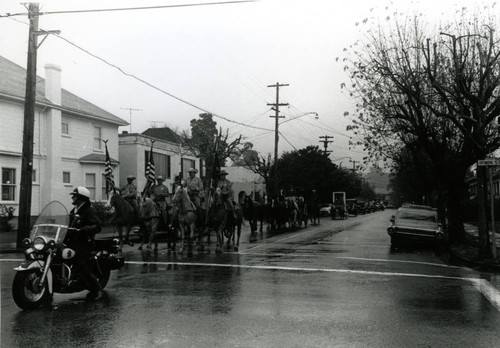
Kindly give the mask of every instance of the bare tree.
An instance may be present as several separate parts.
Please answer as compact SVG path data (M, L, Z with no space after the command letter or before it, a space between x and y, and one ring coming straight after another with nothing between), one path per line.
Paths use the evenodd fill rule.
M356 119L349 128L364 138L364 145L369 150L371 159L394 158L403 147L418 144L430 158L440 200L440 213L447 212L452 240L463 241L464 231L459 207L465 193L464 178L469 167L500 147L500 135L498 121L500 113L500 44L494 38L495 17L484 16L477 10L470 17L465 9L457 14L457 20L448 25L438 27L433 31L426 31L426 25L418 14L406 15L394 12L394 17L387 16L385 26L378 22L367 31L366 41L353 46L345 60L351 83L341 85L357 100ZM484 223L480 227L480 256L485 257L488 253L488 237ZM364 24L373 24L369 19Z
M215 184L218 178L218 170L225 164L225 160L235 153L242 152L239 148L241 141L241 136L229 142L229 134L227 129L224 134L221 127L217 131L217 124L213 119L211 114L206 113L199 115L199 119L195 119L191 120L191 134L184 132L182 136L183 144L189 148L192 153L199 157L203 158L205 162L206 172L204 179L204 185L207 189Z

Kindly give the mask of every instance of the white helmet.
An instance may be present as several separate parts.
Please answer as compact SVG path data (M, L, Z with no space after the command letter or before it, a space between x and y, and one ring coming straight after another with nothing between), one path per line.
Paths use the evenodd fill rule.
M88 189L84 187L80 186L78 187L77 187L69 194L72 195L77 195L87 199L90 199L90 193Z

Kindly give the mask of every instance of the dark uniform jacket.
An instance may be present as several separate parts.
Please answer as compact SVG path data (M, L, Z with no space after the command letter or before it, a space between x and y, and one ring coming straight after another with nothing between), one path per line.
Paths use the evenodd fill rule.
M70 213L70 226L80 230L78 231L70 230L69 235L66 242L68 246L77 250L81 253L86 253L90 251L94 242L94 234L101 232L101 221L95 209L91 205L91 201L87 201L80 206L73 208Z

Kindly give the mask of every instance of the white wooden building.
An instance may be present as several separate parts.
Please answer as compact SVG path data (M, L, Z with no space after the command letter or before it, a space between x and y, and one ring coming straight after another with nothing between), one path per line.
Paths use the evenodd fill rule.
M53 200L58 200L71 208L69 194L76 186L85 186L90 190L93 200L106 200L104 175L105 149L103 140L108 140L108 146L114 169L115 181L119 181L118 158L118 127L128 125L126 121L71 93L61 88L61 69L54 65L45 65L45 79L37 76L37 84L35 114L32 200L31 211L32 215L38 215L45 204ZM1 188L0 204L15 208L15 216L19 210L19 201L21 170L26 69L0 56L0 148Z

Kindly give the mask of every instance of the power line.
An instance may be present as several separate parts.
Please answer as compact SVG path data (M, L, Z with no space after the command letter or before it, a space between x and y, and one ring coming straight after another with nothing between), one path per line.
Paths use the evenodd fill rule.
M107 12L120 11L140 10L155 9L168 8L189 7L202 6L217 5L234 4L238 3L255 2L259 0L242 0L240 1L215 2L209 3L197 3L187 4L171 5L151 6L143 7L121 8L98 9L78 10L55 11L39 12L38 15L66 14L81 13ZM8 13L5 15L0 15L0 18L4 17L23 16L27 16L29 13Z
M81 47L67 39L59 35L55 37L57 37L65 41L71 45L81 50L87 54L118 70L123 74L132 78L154 89L175 99L194 108L224 120L228 122L255 129L267 131L273 131L270 129L260 127L248 125L241 122L235 121L223 116L217 114L208 110L198 106L188 101L174 95L144 80L136 76L125 71L117 65L113 64Z

